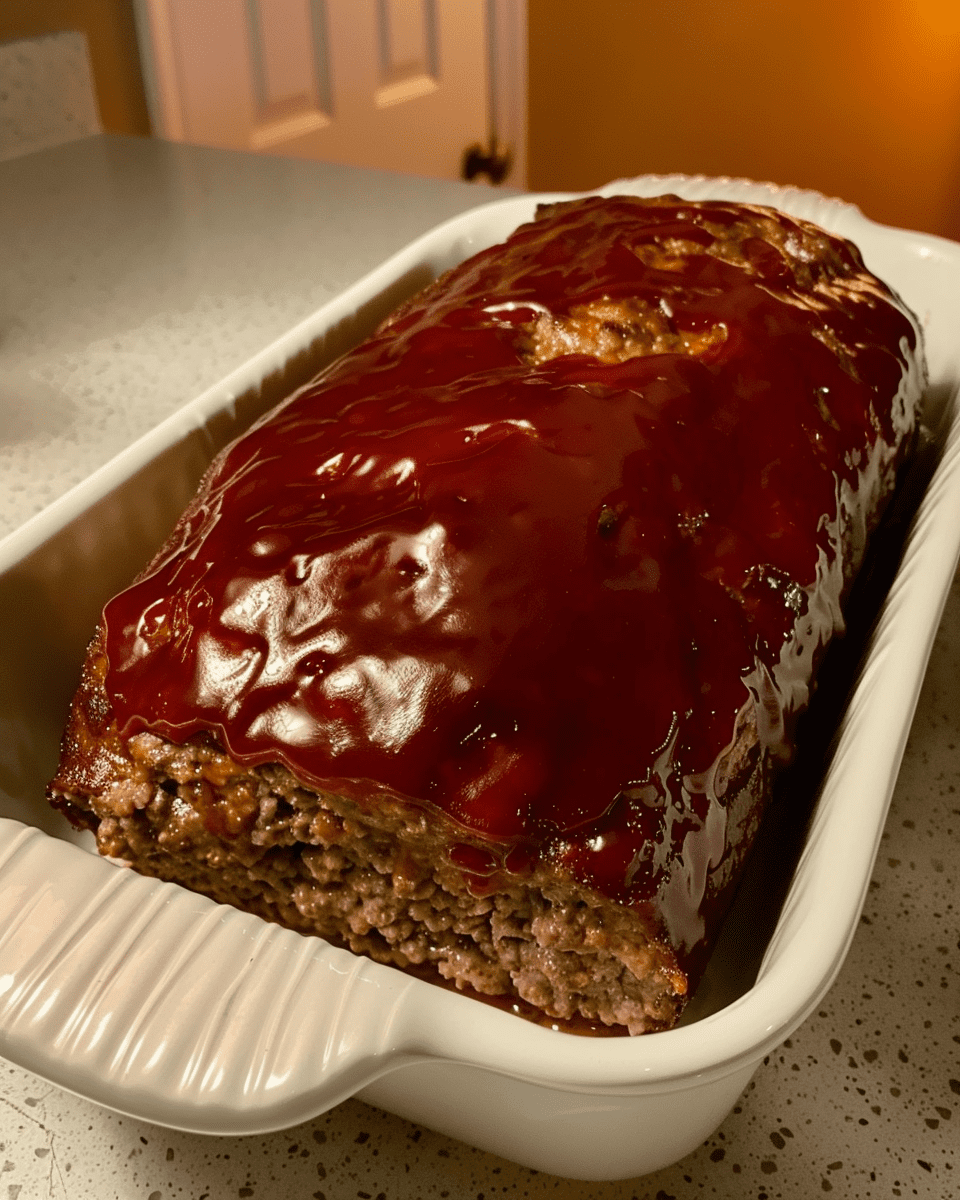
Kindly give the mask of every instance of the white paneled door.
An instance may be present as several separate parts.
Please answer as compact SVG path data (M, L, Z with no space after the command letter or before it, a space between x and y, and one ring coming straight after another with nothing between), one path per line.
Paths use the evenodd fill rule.
M525 0L139 0L137 13L142 55L157 133L172 140L322 159L455 179L460 178L466 151L472 146L488 147L492 136L509 139L515 166L507 181L522 185L525 75L521 67L525 45Z

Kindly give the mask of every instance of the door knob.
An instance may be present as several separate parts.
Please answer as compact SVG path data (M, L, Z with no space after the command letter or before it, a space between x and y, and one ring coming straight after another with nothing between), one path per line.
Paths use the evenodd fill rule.
M473 144L464 151L461 173L464 180L472 181L481 175L486 175L492 184L496 185L501 183L509 172L512 160L509 151L501 151L492 143L486 151L480 144Z

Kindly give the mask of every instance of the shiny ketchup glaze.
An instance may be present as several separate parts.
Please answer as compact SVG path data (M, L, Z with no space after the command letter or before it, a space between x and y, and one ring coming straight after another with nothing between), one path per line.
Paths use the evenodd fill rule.
M449 858L477 885L550 859L605 894L632 904L652 898L679 872L692 910L703 896L703 858L722 859L724 798L715 770L733 743L738 716L758 710L761 754L783 754L783 714L795 701L784 644L826 636L811 597L838 577L838 497L862 488L876 445L895 447L913 423L905 403L897 404L916 331L848 244L769 210L663 199L590 199L559 206L457 269L222 453L165 549L143 577L107 607L108 692L124 736L148 729L177 741L208 731L243 765L282 762L305 784L372 804L378 794L404 797L454 818ZM539 334L598 312L594 325L620 341L631 314L656 332L612 359L572 349L537 356Z

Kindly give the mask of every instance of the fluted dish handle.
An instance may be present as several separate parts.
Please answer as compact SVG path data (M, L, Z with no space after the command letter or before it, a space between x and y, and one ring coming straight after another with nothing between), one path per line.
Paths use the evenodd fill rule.
M38 830L5 818L0 823L0 1053L37 1074L107 1106L154 1123L201 1132L235 1134L288 1127L338 1103L398 1063L410 1024L405 1004L412 981L338 949L122 867L105 872L103 861L74 845L47 837Z

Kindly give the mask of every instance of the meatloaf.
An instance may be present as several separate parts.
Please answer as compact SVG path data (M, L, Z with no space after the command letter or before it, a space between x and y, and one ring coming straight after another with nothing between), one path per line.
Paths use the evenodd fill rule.
M912 438L924 376L917 323L846 241L767 207L666 197L592 197L542 207L535 220L447 274L219 455L167 543L129 588L108 603L85 663L49 797L75 824L93 830L102 854L371 958L489 998L563 1028L639 1033L671 1027L683 1008L758 826L775 770L792 755L794 717L808 704L822 650L843 627L844 598Z

